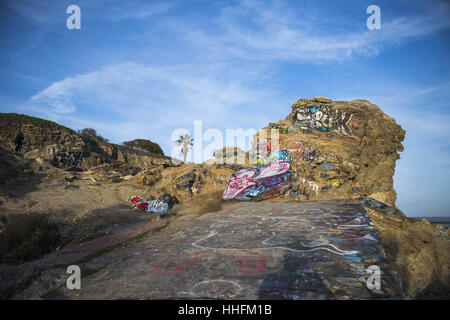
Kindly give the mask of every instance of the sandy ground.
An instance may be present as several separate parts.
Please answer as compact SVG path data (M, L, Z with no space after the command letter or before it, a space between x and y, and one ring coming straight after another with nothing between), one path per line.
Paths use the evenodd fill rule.
M60 225L65 239L65 244L80 242L95 235L102 235L100 231L119 225L148 220L153 218L151 213L133 210L127 200L128 196L133 195L151 196L156 198L167 192L177 197L180 201L167 214L183 219L190 219L209 212L216 212L234 203L234 201L223 202L221 198L225 184L209 183L207 187L202 187L201 192L193 195L189 190L180 196L179 191L174 189L171 182L172 178L202 166L196 165L184 165L178 168L172 168L164 169L162 180L152 187L141 184L138 177L124 176L107 168L100 168L84 172L69 172L43 164L34 163L30 166L34 170L34 174L23 173L17 177L10 179L0 186L0 215L21 214L27 212L38 212L47 214ZM233 171L224 169L218 169L219 173L228 177ZM218 171L211 167L211 171Z

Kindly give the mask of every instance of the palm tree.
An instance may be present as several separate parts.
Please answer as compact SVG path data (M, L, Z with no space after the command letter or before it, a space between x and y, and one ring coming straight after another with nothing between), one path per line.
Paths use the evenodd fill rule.
M191 138L190 134L187 133L183 135L179 137L180 138L176 141L178 145L178 146L182 146L181 151L183 155L184 161L185 163L186 161L186 157L189 150L192 145L193 147L193 143L194 139L192 138Z

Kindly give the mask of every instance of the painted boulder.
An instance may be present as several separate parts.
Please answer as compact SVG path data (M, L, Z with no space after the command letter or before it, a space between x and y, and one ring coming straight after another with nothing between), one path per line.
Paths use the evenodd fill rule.
M290 162L281 160L279 161L275 161L258 167L246 168L234 173L231 177L223 194L222 199L225 200L235 199L240 200L261 200L274 197L284 193L291 188L291 177Z

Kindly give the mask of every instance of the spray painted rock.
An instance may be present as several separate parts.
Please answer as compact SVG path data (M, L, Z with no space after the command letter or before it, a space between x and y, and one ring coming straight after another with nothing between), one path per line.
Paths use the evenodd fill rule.
M285 192L291 188L291 178L290 161L275 161L268 164L253 168L246 168L237 172L232 175L224 192L222 198L224 200L234 199L241 200L260 200L277 196Z
M173 179L173 184L176 189L180 189L191 188L194 183L196 177L195 173L191 172L178 177Z

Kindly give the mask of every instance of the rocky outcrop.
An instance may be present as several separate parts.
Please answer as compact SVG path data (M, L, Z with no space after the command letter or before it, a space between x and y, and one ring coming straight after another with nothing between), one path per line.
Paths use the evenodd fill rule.
M104 142L99 142L79 135L73 130L47 120L16 114L0 114L0 146L9 151L14 151L14 139L19 132L23 133L25 138L22 149L22 153L28 158L46 160L58 167L64 167L75 166L87 169L106 163L111 163L124 164L133 168L142 168L151 165L174 166L180 163L172 158L160 155L156 155L122 146Z
M156 165L145 169L140 172L134 177L134 181L145 186L149 186L148 195L156 198L163 194L168 193L176 197L182 203L196 198L200 196L210 199L215 203L220 202L220 195L226 187L227 182L233 172L233 169L219 167L213 164L183 164L177 167L166 168Z
M416 219L407 217L393 213L383 212L377 209L366 207L373 224L380 235L383 248L389 260L394 263L402 282L405 298L410 299L450 299L450 234L447 226L436 224L432 224L424 219Z
M13 114L0 114L0 144L7 150L14 150L14 145L13 141L18 133L21 132L24 134L25 138L23 143L22 152L25 153L36 151L44 152L49 146L54 145L71 150L81 150L84 145L82 138L76 134L73 130L57 124L53 122L23 115Z
M308 99L300 99L292 105L292 110L287 117L260 130L255 137L250 157L252 163L261 164L269 162L276 158L290 159L292 172L292 190L284 195L287 199L298 200L326 200L344 198L357 198L363 196L368 196L390 205L395 205L396 193L393 187L393 178L396 161L399 157L398 151L403 151L402 142L406 133L392 118L388 116L377 106L365 100L335 101L322 96ZM287 150L283 154L278 150Z

